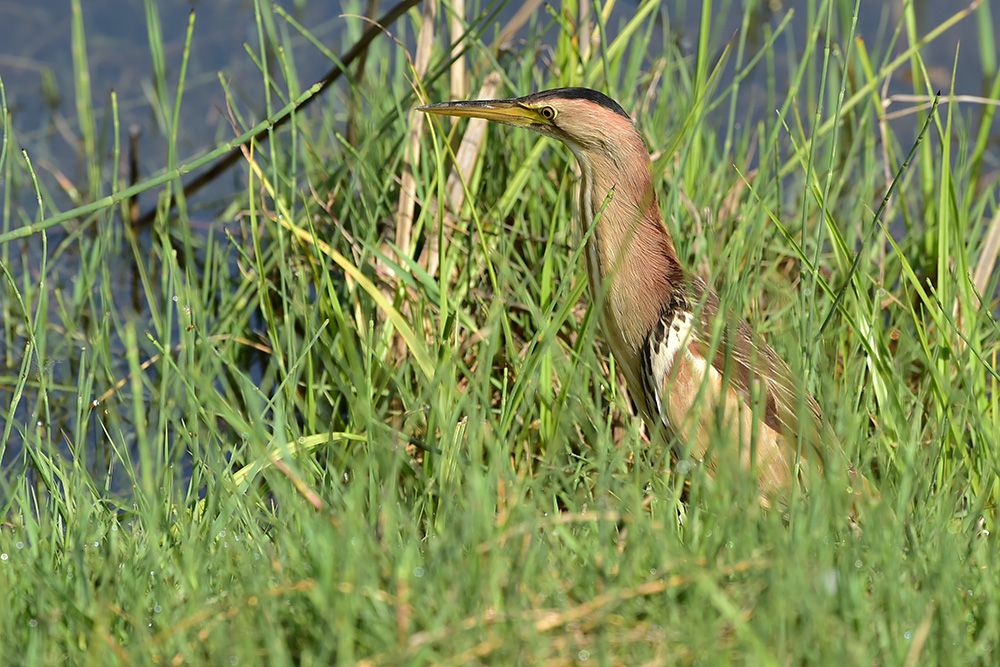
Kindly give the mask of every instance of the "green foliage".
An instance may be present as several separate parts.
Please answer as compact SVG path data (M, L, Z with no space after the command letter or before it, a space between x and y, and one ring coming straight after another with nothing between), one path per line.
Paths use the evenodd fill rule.
M869 473L883 500L862 509L860 528L850 525L843 485L819 482L784 512L758 509L753 481L732 466L676 474L661 444L650 445L630 410L587 304L574 205L573 156L560 145L527 132L489 126L463 180L451 175L466 123L431 122L410 112L416 102L449 100L449 49L434 47L425 70L416 71L398 42L376 39L362 69L307 113L291 104L317 94L296 72L292 36L317 41L289 15L256 4L260 41L248 50L260 68L265 110L232 107L238 134L294 118L248 148L239 169L245 187L208 233L197 232L184 196L171 214L166 203L184 175L237 144L188 158L176 153L187 53L199 36L194 13L181 58L162 46L156 3L146 3L158 117L171 146L164 173L129 188L119 172L119 126L113 112L113 159L106 164L87 83L86 34L75 2L73 40L78 120L86 177L78 208L61 212L16 145L4 103L4 208L0 244L4 412L1 450L11 462L0 481L0 580L8 592L0 613L3 651L27 664L349 664L562 663L590 659L624 663L988 664L996 662L1000 604L995 525L1000 494L996 300L997 179L988 141L993 106L965 114L947 90L937 103L919 48L955 22L920 37L909 3L888 46L855 41L855 5L844 0L807 2L811 28L801 51L774 52L789 20L762 21L755 3L746 2L741 32L728 45L712 20L737 4L705 2L695 59L652 37L673 7L650 1L630 20L609 26L599 7L569 2L531 17L524 42L498 50L492 22L472 22L459 37L470 97L497 71L499 98L568 84L599 87L632 111L654 155L665 218L685 264L712 281L731 310L744 315L807 380L852 460ZM882 84L903 65L913 70L916 123L897 126L887 115ZM442 44L451 14L446 2L434 24L413 10L390 28L403 45L430 29ZM148 229L129 227L129 197L163 184L159 211ZM765 114L755 114L745 82L762 68L766 75ZM974 10L984 53L995 54L988 2ZM36 192L37 212L13 204L26 188ZM983 56L992 91L1000 93L1000 72ZM37 267L16 260L21 253L43 258Z

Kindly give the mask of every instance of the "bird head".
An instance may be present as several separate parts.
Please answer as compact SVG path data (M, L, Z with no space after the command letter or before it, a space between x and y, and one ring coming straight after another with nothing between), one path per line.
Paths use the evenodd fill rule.
M600 92L586 88L574 87L548 90L516 98L496 100L458 101L421 106L416 108L425 113L453 116L479 118L524 128L555 138L565 143L579 156L596 150L609 151L620 142L622 133L639 136L629 116L618 103Z

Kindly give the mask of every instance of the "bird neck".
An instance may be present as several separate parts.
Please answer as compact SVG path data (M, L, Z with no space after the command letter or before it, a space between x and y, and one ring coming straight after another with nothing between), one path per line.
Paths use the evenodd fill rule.
M664 226L653 182L652 166L647 149L640 135L634 131L608 137L608 145L615 146L615 152L574 150L581 169L580 215L584 233L594 224L586 252L592 300L603 304L605 335L614 338L637 354L664 307L683 282L683 272L677 258L672 239Z

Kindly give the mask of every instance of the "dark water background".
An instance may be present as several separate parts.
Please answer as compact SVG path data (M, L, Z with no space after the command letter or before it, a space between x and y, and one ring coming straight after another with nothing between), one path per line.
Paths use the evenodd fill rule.
M53 174L56 170L74 182L85 181L80 163L73 79L72 20L68 0L40 0L30 3L0 1L0 69L17 146L27 150L42 177L58 195ZM163 36L167 69L175 77L179 69L190 10L197 15L183 103L178 157L183 160L233 136L224 115L225 103L218 73L224 75L237 99L264 116L259 73L244 50L245 43L256 51L258 40L252 1L224 0L185 2L162 0L156 3ZM132 126L141 129L139 157L143 177L161 172L166 160L166 138L150 103L155 97L144 4L138 0L83 0L82 6L93 101L99 129L110 114L109 91L117 91L122 135ZM983 71L976 20L971 15L921 50L934 84L948 91L956 51L960 47L956 85L957 94L983 96L988 93L987 73ZM367 6L360 2L316 2L280 0L280 4L335 53L345 52L365 26L357 18L342 18L340 14L363 14ZM702 3L671 0L662 3L652 44L673 39L689 54L695 52ZM872 53L883 50L902 13L902 0L861 0L858 31ZM751 45L765 23L775 26L789 10L795 10L788 34L800 54L808 37L807 0L763 1L749 32ZM939 0L913 0L920 35L926 34L967 3ZM331 64L303 39L297 39L296 63L303 83L320 79ZM740 28L742 2L716 2L715 48L719 48ZM608 24L608 41L640 4L638 0L620 0ZM225 178L195 201L204 203L224 199L234 188ZM763 95L754 96L754 89L763 90L766 72L759 66L749 81L747 96L759 105ZM913 92L906 67L896 72L889 94ZM985 0L993 5L994 34L1000 36L1000 1ZM780 67L789 37L782 36L774 46ZM502 25L514 14L518 3L511 3L499 16ZM1000 142L1000 123L994 123L993 138ZM141 198L145 207L155 202L152 195ZM905 35L897 41L896 52L902 51ZM63 210L70 207L70 200L57 201ZM382 2L379 14L392 5ZM544 23L552 19L542 9ZM665 36L665 25L674 33Z

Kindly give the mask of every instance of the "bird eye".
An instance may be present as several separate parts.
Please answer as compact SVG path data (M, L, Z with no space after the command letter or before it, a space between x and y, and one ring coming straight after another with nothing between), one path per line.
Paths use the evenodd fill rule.
M556 115L556 111L553 107L549 106L544 106L539 109L539 112L542 117L547 120L553 120Z

